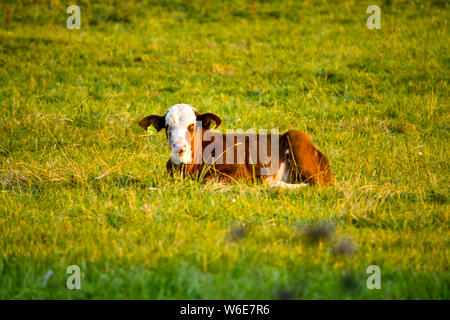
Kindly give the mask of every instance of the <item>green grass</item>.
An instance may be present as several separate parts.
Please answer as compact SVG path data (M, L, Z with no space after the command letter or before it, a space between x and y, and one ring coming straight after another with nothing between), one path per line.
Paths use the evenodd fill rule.
M448 22L450 14L447 1L321 1L307 2L237 1L227 4L211 1L143 1L126 4L99 4L80 0L82 30L67 30L65 4L59 1L39 1L2 4L0 19L0 299L148 298L153 299L257 299L264 298L449 299L449 144L450 116L448 83L450 62ZM330 188L305 188L289 191L244 184L227 186L168 177L164 169L169 152L163 133L149 137L136 123L143 115L162 114L174 103L190 103L201 112L214 112L223 118L222 130L229 128L299 129L305 131L330 160L337 183ZM66 289L66 267L78 264L84 273L81 290ZM311 242L304 234L304 226L326 223L334 230L329 236ZM366 289L366 268L374 263L381 268L381 290ZM371 4L381 5L381 30L368 30L366 7ZM354 253L336 249L341 241L349 241ZM45 283L44 278L49 270L54 272Z

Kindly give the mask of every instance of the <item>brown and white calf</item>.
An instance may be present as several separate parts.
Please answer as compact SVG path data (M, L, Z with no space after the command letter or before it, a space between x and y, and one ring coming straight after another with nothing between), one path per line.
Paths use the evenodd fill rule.
M217 177L227 180L236 181L242 179L249 181L267 181L270 185L291 188L307 185L325 185L331 182L333 178L328 161L325 155L315 147L309 137L304 133L298 130L290 130L282 134L242 133L232 133L222 134L210 130L214 121L216 128L222 123L222 119L217 115L210 113L199 114L192 106L185 104L177 104L168 109L164 116L154 115L147 116L139 121L139 125L146 130L151 125L158 131L164 128L169 146L171 150L171 156L167 163L167 170L171 173L178 171L186 175L200 176L204 178Z

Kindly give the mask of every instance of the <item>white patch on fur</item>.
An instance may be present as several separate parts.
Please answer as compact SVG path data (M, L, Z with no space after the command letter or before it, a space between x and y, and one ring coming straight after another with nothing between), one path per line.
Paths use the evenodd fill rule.
M279 182L281 181L285 182L288 181L288 171L287 166L285 160L283 163L282 161L275 175L267 176L266 181L270 183L271 184L275 182Z
M296 189L296 188L308 186L308 184L304 183L296 184L292 184L281 181L277 181L270 183L270 186L273 187L278 187L290 189Z
M309 185L304 183L299 184L295 184L287 183L287 182L289 178L289 172L288 167L285 161L280 164L279 168L274 176L269 176L266 178L266 182L268 182L271 187L277 187L284 188L293 189Z
M171 159L175 164L188 164L192 162L191 147L191 140L186 138L189 137L188 126L195 124L196 118L195 113L195 109L191 106L187 104L176 104L167 111L165 118L166 126L168 126L168 143L172 152ZM181 145L186 147L182 156L179 156L179 147ZM178 146L174 146L175 143Z
M289 175L288 167L285 161L283 162L282 162L280 166L278 172L277 170L276 179L278 181L288 181Z

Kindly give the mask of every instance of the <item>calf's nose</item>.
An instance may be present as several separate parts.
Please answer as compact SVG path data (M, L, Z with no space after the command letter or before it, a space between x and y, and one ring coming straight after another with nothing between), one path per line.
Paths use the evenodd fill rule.
M182 142L176 142L175 144L174 142L172 146L174 150L177 150L182 152L186 151L187 147L186 143Z

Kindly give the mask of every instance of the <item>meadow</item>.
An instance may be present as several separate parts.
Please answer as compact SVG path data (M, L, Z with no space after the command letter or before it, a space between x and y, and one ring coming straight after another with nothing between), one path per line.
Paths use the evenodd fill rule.
M81 7L81 30L66 28L66 2L54 0L2 2L0 15L0 299L449 299L449 175L450 108L448 83L450 67L448 1L237 1L75 1ZM214 112L223 118L221 129L301 129L328 158L336 181L332 186L287 190L246 183L230 185L168 176L164 165L170 154L164 133L148 134L136 124L144 115L162 114L175 103L189 103L202 112ZM81 290L69 290L66 285L68 265L78 265L82 271ZM366 28L368 5L377 4L381 7L381 30ZM368 266L379 265L381 273L381 289L367 289Z

